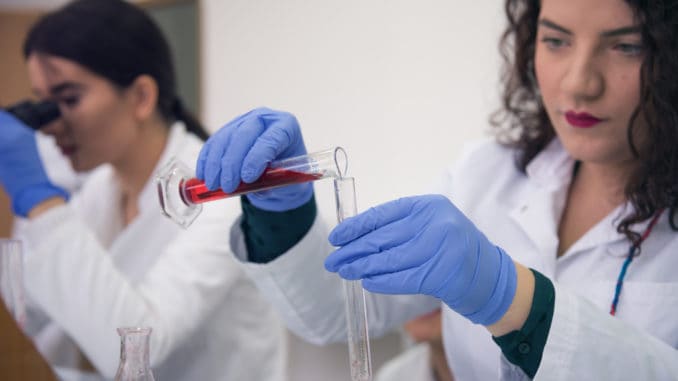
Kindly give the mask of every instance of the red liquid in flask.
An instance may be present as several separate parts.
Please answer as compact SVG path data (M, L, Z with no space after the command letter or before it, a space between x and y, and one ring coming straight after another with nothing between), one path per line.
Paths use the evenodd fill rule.
M234 196L247 192L261 190L279 186L308 182L323 178L322 174L311 174L283 169L267 169L258 180L252 183L247 183L241 182L234 192L228 194L220 189L211 191L207 188L204 182L194 178L189 179L179 185L184 188L182 193L182 199L187 203L197 204Z

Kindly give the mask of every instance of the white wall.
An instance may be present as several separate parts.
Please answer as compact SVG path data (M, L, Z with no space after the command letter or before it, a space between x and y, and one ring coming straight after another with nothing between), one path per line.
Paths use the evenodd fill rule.
M203 0L203 116L207 125L215 128L249 109L262 105L293 112L301 122L309 152L340 144L348 150L351 174L356 178L360 209L400 196L419 192L453 160L464 141L481 136L487 131L487 116L498 104L499 57L496 43L504 23L501 5L497 2L474 2L458 0L346 0L342 1L328 0ZM334 217L331 189L328 203L320 205ZM327 198L320 191L326 184L317 183L318 198Z
M293 112L300 120L309 152L337 145L345 147L349 153L350 173L356 178L358 203L361 210L396 197L421 192L455 158L464 142L485 135L488 116L499 104L498 79L499 68L498 39L504 24L501 2L449 0L314 0L202 0L203 34L203 117L207 125L216 128L232 118L259 105ZM322 378L326 381L346 379L345 345L326 350L336 357L332 366L322 361L320 352L307 349L294 359L304 358L303 368L294 370L293 380ZM325 218L335 220L331 182L316 182L316 195ZM395 351L393 339L375 344L376 357Z

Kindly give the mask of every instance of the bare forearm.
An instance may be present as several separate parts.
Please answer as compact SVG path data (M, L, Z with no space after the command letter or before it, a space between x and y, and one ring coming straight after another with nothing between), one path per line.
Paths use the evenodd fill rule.
M36 205L30 210L28 214L28 218L31 219L35 218L49 210L55 207L62 205L66 203L65 199L61 197L51 197L41 202Z

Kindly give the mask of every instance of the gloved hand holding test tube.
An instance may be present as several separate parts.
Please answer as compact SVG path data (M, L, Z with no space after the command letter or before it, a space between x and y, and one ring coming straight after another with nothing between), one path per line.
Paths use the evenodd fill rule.
M171 161L168 165L157 177L158 189L163 213L184 227L188 227L201 211L201 204L206 202L282 186L328 178L334 178L335 196L338 222L357 214L355 195L354 178L343 176L347 168L347 159L345 151L340 146L327 150L272 162L259 179L252 183L241 183L234 192L227 193L220 189L210 191L203 181L191 176L186 166L176 161ZM343 281L349 352L351 381L367 381L372 380L371 359L364 290L359 281Z
M335 147L329 149L309 154L273 161L256 181L249 183L241 182L233 192L225 192L221 189L210 190L204 182L195 177L185 164L172 159L157 175L156 182L163 214L185 228L189 227L202 210L202 203L299 183L303 183L328 178L341 178L346 171L347 165L347 158L344 149L340 147Z
M326 178L334 178L337 218L339 222L357 213L353 178L346 177L348 162L345 152L340 146L307 155L298 122L292 114L261 108L244 114L225 125L210 138L202 148L194 174L183 164L173 161L160 171L156 179L163 213L184 227L188 227L201 211L202 203L239 195L246 195L252 204L261 209L272 211L284 211L293 209L308 202L312 198L313 189L308 182ZM361 282L343 281L351 381L372 381L370 352L365 297Z

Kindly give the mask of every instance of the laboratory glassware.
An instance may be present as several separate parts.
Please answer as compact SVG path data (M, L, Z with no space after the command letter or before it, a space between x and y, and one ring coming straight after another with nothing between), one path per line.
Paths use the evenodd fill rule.
M204 182L194 177L194 173L184 164L174 158L159 171L156 177L156 182L162 213L186 229L202 211L202 203L288 185L318 180L330 177L340 177L346 172L347 164L346 152L340 146L326 150L271 162L259 179L251 183L241 183L233 192L227 193L219 189L211 191L207 188Z
M24 327L25 319L25 302L23 278L23 264L22 243L20 240L8 239L0 239L0 297L5 304L9 312L17 322L20 327Z
M125 327L116 329L121 339L120 362L114 381L155 381L150 365L150 336L153 329L146 327Z
M345 299L345 308L351 377L351 381L372 381L371 360L365 294L360 281L354 281L342 280ZM355 183L352 177L334 178L335 197L338 223L341 223L344 219L357 215L357 208L355 190Z

